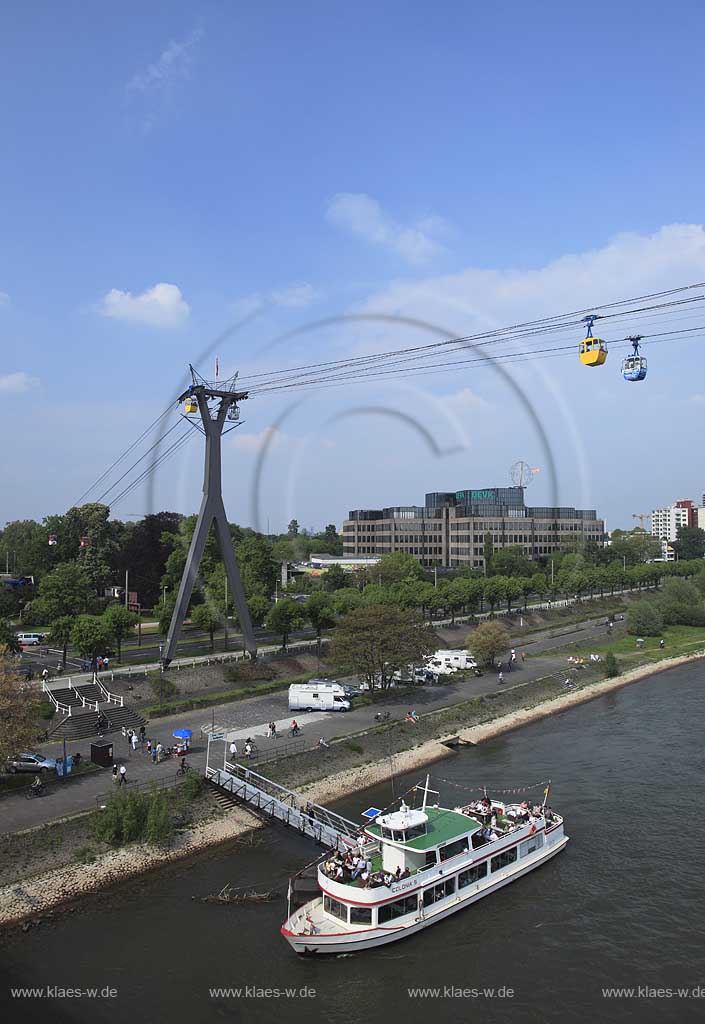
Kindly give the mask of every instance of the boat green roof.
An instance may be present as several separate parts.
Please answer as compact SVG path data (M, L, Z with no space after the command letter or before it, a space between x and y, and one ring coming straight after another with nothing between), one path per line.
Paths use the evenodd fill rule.
M405 848L422 851L438 846L482 827L478 821L462 813L442 808L427 807L425 812L428 817L427 828L427 834L417 837L402 844ZM373 824L368 827L366 831L381 840L381 825Z

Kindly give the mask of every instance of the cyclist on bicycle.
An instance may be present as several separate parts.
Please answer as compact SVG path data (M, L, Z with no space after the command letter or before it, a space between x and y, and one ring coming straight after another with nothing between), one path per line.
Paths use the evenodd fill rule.
M292 736L296 736L300 733L300 729L298 724L296 720L294 719L291 726L291 732Z
M187 769L186 758L184 755L181 759L181 767L182 773L186 773Z
M36 774L31 786L33 791L38 792L43 789L43 784L40 776Z

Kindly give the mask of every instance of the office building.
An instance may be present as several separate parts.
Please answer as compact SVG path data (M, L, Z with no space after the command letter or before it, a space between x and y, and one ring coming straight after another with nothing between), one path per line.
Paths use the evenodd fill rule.
M345 557L355 557L401 551L413 555L425 566L484 568L484 548L486 535L491 536L494 550L511 545L519 546L529 558L535 559L586 541L604 544L604 521L597 518L596 510L581 510L570 507L526 507L523 487L468 489L453 492L434 492L426 494L425 506L403 506L351 511L343 526L343 542Z

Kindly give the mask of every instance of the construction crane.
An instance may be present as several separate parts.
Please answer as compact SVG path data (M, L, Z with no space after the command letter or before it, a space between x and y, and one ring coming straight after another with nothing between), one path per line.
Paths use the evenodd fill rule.
M651 514L632 514L632 518L639 520L640 528L645 531L644 521L651 518Z

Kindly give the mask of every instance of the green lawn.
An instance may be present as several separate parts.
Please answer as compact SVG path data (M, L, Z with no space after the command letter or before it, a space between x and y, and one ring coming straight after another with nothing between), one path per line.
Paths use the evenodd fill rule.
M589 662L589 655L594 652L604 657L610 651L623 663L625 668L686 654L690 654L705 648L705 627L675 626L664 627L663 637L644 637L644 646L638 649L635 636L627 635L614 640L570 645L562 649L566 656L583 657ZM665 646L662 650L659 646L659 639L665 640Z

